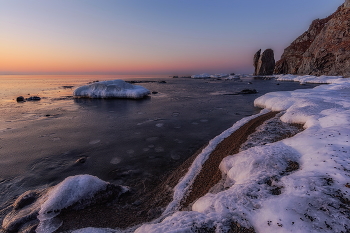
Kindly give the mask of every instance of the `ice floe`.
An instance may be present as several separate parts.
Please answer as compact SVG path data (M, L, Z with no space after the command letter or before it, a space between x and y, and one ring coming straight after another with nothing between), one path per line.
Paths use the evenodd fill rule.
M82 86L76 89L73 93L74 97L93 98L122 98L139 99L144 97L150 94L149 90L141 86L128 83L122 80L112 80L108 81L95 82L88 85Z
M225 78L231 76L229 74L221 73L219 74L215 74L209 76L212 78Z
M210 78L212 76L210 74L204 73L202 74L196 75L192 75L191 78L196 79Z
M258 232L348 232L350 228L349 210L350 198L350 79L343 79L339 77L314 77L306 76L302 79L299 75L298 79L289 79L295 81L325 83L333 83L328 85L322 85L315 88L284 92L274 92L263 95L255 100L255 105L264 109L284 112L280 119L284 122L304 124L305 130L292 137L278 142L252 147L237 154L225 158L220 164L220 168L225 178L226 188L218 192L205 195L193 203L191 211L176 211L180 199L188 188L212 149L228 134L253 117L245 118L235 124L233 128L214 138L193 163L187 174L175 188L174 201L170 203L165 213L166 218L159 223L145 224L136 230L137 233L144 232L193 232L203 229L216 229L216 232L228 232L231 222L236 222L245 227L253 227Z

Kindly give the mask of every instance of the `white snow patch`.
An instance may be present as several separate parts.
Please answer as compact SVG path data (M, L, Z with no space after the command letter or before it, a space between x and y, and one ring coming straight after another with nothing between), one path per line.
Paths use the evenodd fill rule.
M139 99L144 97L150 94L149 90L141 86L128 83L122 80L112 80L108 81L97 82L77 88L73 93L74 97L97 98L124 98Z

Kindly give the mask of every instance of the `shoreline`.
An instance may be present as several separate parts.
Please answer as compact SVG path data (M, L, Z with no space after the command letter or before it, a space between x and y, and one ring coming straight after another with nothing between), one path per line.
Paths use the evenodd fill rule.
M64 221L62 225L57 232L66 232L73 229L77 229L89 227L129 229L133 229L141 225L155 220L161 216L166 207L172 200L174 194L173 190L179 181L183 178L194 161L206 146L205 145L166 177L162 183L158 185L152 190L148 190L143 193L134 193L130 195L125 195L115 202L88 207L82 210L74 211L64 211L57 217ZM238 153L240 147L256 129L268 120L274 118L279 112L268 112L250 120L236 130L226 138L222 140L210 154L196 178L195 178L190 192L186 194L180 203L179 210L187 210L193 202L204 195L223 178L219 169L219 165L223 158L233 154ZM254 230L241 227L232 223L232 229L241 230L249 230L249 232L254 232ZM292 135L285 135L286 138Z

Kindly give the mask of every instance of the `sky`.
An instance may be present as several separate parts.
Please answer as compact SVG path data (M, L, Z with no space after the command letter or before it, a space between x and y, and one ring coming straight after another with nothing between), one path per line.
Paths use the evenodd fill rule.
M252 73L254 68L252 64L254 53L260 49L272 48L275 53L275 60L279 60L283 51L289 44L306 30L314 19L326 17L332 14L345 0L164 0L9 0L0 0L0 74L161 74L180 75L206 73Z

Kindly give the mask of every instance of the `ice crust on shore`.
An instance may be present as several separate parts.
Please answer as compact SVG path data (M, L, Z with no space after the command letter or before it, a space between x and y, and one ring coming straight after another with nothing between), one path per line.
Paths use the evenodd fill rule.
M324 84L339 83L346 82L346 80L342 78L344 77L342 76L322 76L304 75L302 76L298 75L294 75L289 74L285 75L275 75L275 78L277 78L277 81L293 81L303 83L309 83Z
M137 233L144 232L193 232L199 229L208 228L215 228L217 232L227 232L232 222L238 222L241 226L254 228L256 232L348 232L350 228L349 210L350 198L350 90L350 79L345 79L325 76L319 77L299 77L289 79L295 81L332 84L319 86L315 88L284 92L274 92L263 95L255 100L255 106L274 111L283 111L281 118L282 122L303 124L305 130L292 137L281 141L260 146L256 146L227 157L220 163L220 169L226 177L228 188L215 194L208 194L198 199L192 206L192 211L175 211L167 217L159 223L145 224L136 230ZM188 173L175 189L174 200L185 191L183 187L189 184L194 176L187 178L191 174L198 172L199 166L195 166L196 160ZM217 137L210 146L215 147L226 135L222 134ZM298 163L299 168L290 171L289 166L291 162ZM172 203L167 207L173 210L176 205Z
M128 83L122 80L118 79L119 80L115 80L96 82L88 85L82 86L73 91L73 97L94 98L122 98L139 99L144 97L150 94L149 90L141 86Z

